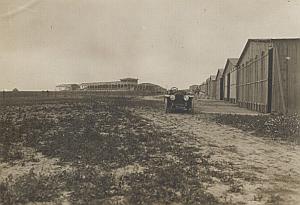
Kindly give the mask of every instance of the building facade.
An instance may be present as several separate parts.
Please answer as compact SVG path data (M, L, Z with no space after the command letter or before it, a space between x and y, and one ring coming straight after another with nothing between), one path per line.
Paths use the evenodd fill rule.
M223 73L224 69L218 69L218 71L216 77L216 99L219 100L223 100L224 98L224 88Z
M208 85L208 98L212 99L216 99L216 77L215 75L211 75L210 78L207 79Z
M73 91L81 89L79 88L81 87L77 84L59 84L61 85L57 85L56 88L57 91Z
M208 99L209 97L209 86L210 82L209 84L210 78L210 77L206 79L205 84L206 84L205 88L205 92L207 96Z
M237 67L236 65L238 61L238 58L228 58L226 62L223 74L224 88L224 100L229 101L233 103L236 103L236 98L237 88L236 83L237 85Z
M132 78L123 78L118 81L106 82L99 82L87 83L83 83L80 85L80 89L83 90L95 90L104 91L123 90L134 90L137 88L138 84L138 79Z
M74 90L91 91L138 91L156 93L162 93L166 92L166 89L158 85L157 85L150 83L144 83L138 84L138 79L132 78L124 78L117 81L105 82L101 82L83 83L79 85L75 84L63 84L56 86L56 89L60 91L70 91Z
M141 83L137 86L136 90L149 92L156 93L165 93L167 90L164 88L158 85L150 83Z
M300 39L249 39L241 55L237 64L237 101L240 106L266 113L274 112L287 114L296 112L299 113L300 108L299 104L300 100Z
M189 90L193 92L197 92L199 89L199 85L191 85L190 87L189 85Z
M201 93L203 94L207 94L207 86L206 82L203 82L199 87Z

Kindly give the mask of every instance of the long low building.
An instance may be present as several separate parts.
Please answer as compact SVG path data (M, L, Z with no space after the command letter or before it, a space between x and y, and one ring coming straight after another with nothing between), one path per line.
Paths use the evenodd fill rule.
M201 83L201 85L199 87L200 92L203 94L207 94L207 84L208 83L205 82Z
M241 107L245 107L249 109L265 113L278 113L285 114L300 113L300 38L290 38L286 39L249 39L246 44L239 58L228 58L222 75L222 70L218 69L217 77L211 76L206 80L206 93L209 98L213 98L221 99L224 93L224 100L230 101L237 104Z
M216 99L219 100L223 100L224 96L224 84L223 79L224 81L223 75L223 71L225 70L221 69L218 69L218 71L216 77Z
M158 85L157 85L150 83L142 83L138 84L138 79L132 78L123 78L118 81L104 82L93 82L89 83L73 84L63 84L56 86L56 90L61 91L72 91L76 90L89 91L143 91L148 92L163 93L167 90L166 89Z
M207 82L206 80L208 86L207 87L207 94L210 99L216 99L216 75L211 75L207 80Z
M224 100L229 101L233 103L236 103L236 98L237 88L236 84L237 78L237 67L236 65L238 61L238 58L228 58L226 62L223 74L224 84Z
M134 90L137 88L138 84L138 79L132 78L123 78L118 81L104 82L100 82L84 83L80 84L80 89L83 90Z
M198 92L199 88L199 85L191 85L190 87L189 85L189 90L193 92Z
M140 83L136 88L136 90L141 91L145 91L159 93L163 93L167 91L166 89L158 85L150 83Z
M61 91L70 91L79 90L80 88L81 87L77 84L61 84L56 86L56 90Z

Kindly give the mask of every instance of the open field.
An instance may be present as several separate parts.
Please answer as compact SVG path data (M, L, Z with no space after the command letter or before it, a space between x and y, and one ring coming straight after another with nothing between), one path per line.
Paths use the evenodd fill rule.
M90 99L102 97L132 97L157 94L150 91L137 91L133 90L121 91L83 91L77 90L79 91L66 91L68 92L62 91L16 91L18 92L10 91L2 91L0 94L0 105L21 105L30 104L28 105L37 104L41 104L41 103L45 104L72 101L75 99Z
M300 204L300 150L298 145L292 141L275 141L270 138L258 136L254 127L247 129L233 128L231 124L236 124L233 117L203 114L198 110L195 115L181 114L164 114L162 100L150 100L132 97L95 96L91 97L49 99L45 101L27 100L26 104L16 104L0 106L0 204L159 204L288 204ZM259 132L268 135L273 133ZM264 130L263 125L259 130Z

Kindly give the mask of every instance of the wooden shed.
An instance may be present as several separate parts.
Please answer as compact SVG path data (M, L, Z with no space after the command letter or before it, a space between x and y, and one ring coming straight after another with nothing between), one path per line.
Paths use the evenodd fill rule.
M199 90L199 85L191 85L190 87L189 85L189 90L195 93Z
M207 79L206 79L205 83L206 81L205 85L206 83L205 90L206 88L205 92L208 98L209 96L209 85L210 77Z
M207 84L208 83L204 82L200 85L200 92L204 94L207 94Z
M236 98L237 88L236 84L237 80L237 69L236 65L238 61L238 58L231 58L227 59L223 73L224 89L224 100L229 101L233 103L236 103Z
M219 100L223 100L224 98L224 89L223 74L224 69L218 69L218 71L216 77L216 99Z
M283 114L299 112L300 108L300 38L295 39L249 39L246 44L240 57L237 64L237 100L240 106L266 113L274 112Z
M216 99L216 75L212 75L207 79L208 85L208 98L212 99Z

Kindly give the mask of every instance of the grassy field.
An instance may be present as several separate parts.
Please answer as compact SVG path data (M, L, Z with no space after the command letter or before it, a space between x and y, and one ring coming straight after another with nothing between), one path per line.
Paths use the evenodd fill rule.
M60 103L63 102L72 102L72 100L85 99L102 98L106 97L106 98L135 97L139 96L158 95L163 93L157 93L150 91L137 91L134 90L130 91L65 91L19 91L15 92L11 91L0 92L0 105L22 105L29 104L27 105L38 104Z
M60 100L50 104L42 104L1 106L0 111L0 133L1 163L7 167L11 166L17 170L21 167L27 167L26 171L19 173L11 173L0 182L0 203L5 204L36 202L49 202L60 203L65 200L77 204L83 204L90 203L95 204L104 203L143 204L161 203L162 204L175 202L185 204L201 203L210 204L222 204L210 194L206 193L203 183L210 179L202 176L195 160L200 158L205 166L206 159L202 156L196 156L192 151L184 149L176 141L169 132L162 131L150 121L133 114L130 110L140 107L154 109L163 107L163 102L128 99L130 98L113 98L81 99L64 101ZM39 158L40 154L44 158L57 160L52 164L49 160L49 166L60 167L59 171L36 170L32 164L37 164L44 159ZM166 156L175 156L176 160L166 158ZM34 150L30 155L28 150Z
M221 148L221 144L212 144L217 138L210 142L204 142L196 146L190 145L193 139L197 144L204 134L211 130L204 131L206 126L198 127L199 118L208 118L219 123L236 126L248 130L266 130L270 124L270 116L239 117L230 115L213 115L209 117L205 115L198 114L194 116L181 114L165 115L163 100L150 100L129 96L95 96L40 98L34 98L26 97L26 101L19 100L0 106L0 204L25 204L30 203L73 204L245 204L227 199L226 196L245 195L246 189L240 180L252 184L260 183L261 179L250 173L246 164L246 173L234 167L234 162L226 161L226 158L221 161L212 161L212 153L232 152L237 153L237 148L232 145ZM228 187L225 198L214 194L209 189L220 183ZM256 194L253 200L262 201L262 195ZM182 130L178 127L182 121L187 121ZM163 127L165 122L169 123L171 128ZM197 137L193 133L196 129L200 129ZM264 201L272 200L267 194ZM212 123L217 132L220 127ZM259 126L259 120L263 121L264 126ZM207 135L214 138L214 133ZM211 122L204 120L202 124ZM189 123L194 127L189 129ZM143 114L138 114L138 109Z

